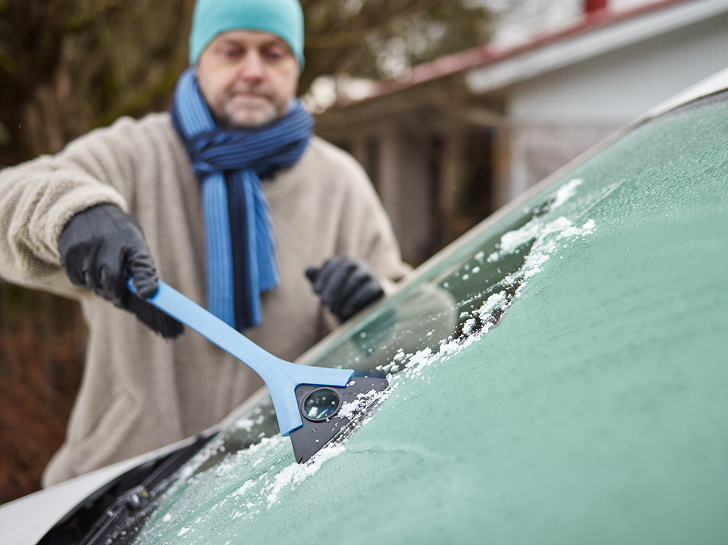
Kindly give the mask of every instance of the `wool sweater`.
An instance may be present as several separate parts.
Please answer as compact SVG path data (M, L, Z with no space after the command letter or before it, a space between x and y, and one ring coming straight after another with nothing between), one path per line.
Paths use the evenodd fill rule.
M192 172L189 158L166 113L157 113L138 120L123 118L107 128L96 130L68 145L62 152L0 171L0 276L11 282L79 300L89 331L83 380L70 420L65 443L45 470L45 486L188 437L215 424L262 385L260 378L246 366L189 329L175 341L164 340L139 322L135 316L86 290L72 285L61 266L57 243L62 229L74 214L96 204L113 203L138 218L162 279L204 307L206 294L204 233L200 184ZM294 360L336 325L330 314L323 310L304 273L307 266L316 266L338 253L367 261L381 279L397 280L407 273L388 219L363 169L347 154L315 136L297 164L262 182L271 210L281 285L262 296L263 325L245 332L246 336L279 358Z

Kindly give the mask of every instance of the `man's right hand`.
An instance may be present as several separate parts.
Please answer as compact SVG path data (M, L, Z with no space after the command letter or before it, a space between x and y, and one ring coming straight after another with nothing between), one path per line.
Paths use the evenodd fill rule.
M63 230L58 243L61 261L72 283L82 286L111 301L114 305L134 313L146 325L166 338L175 338L184 331L183 325L143 300L154 295L159 287L155 265L141 228L134 218L115 205L103 204L88 209L73 216ZM134 284L139 296L131 293L126 287L127 267L134 279Z

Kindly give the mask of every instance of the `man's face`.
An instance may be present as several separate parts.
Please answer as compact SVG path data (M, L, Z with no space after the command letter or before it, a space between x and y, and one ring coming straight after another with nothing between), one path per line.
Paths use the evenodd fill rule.
M285 41L270 33L242 30L232 30L218 35L208 44L199 57L197 71L199 86L207 103L217 118L229 127L255 127L269 123L284 114L290 102L295 96L299 72L297 60Z

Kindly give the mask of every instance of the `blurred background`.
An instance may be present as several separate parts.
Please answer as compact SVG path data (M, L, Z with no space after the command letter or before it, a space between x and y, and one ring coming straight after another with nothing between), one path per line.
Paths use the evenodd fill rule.
M406 262L418 265L481 220L586 149L653 106L728 65L728 1L711 0L302 0L306 23L305 67L298 91L317 118L317 133L353 154L367 170L393 222ZM125 115L136 117L167 108L178 76L187 66L187 39L194 0L0 0L0 168L60 150L70 140ZM82 376L86 330L76 305L51 295L28 290L0 281L0 504L39 489L42 469L63 440L66 422Z

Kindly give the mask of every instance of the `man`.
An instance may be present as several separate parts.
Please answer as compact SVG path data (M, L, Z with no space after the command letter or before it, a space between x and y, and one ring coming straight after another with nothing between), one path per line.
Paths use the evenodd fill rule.
M45 470L45 486L187 437L214 424L263 384L250 369L193 332L182 333L183 327L125 289L127 273L132 275L138 292L145 298L155 293L159 277L245 333L249 338L282 359L295 359L336 324L381 295L383 287L406 272L387 218L362 169L347 155L312 135L312 120L294 97L303 58L303 20L298 0L197 0L190 39L190 69L180 77L170 113L152 114L138 121L126 118L77 140L56 156L43 157L0 173L0 275L10 281L79 299L90 330L85 372L64 445Z

